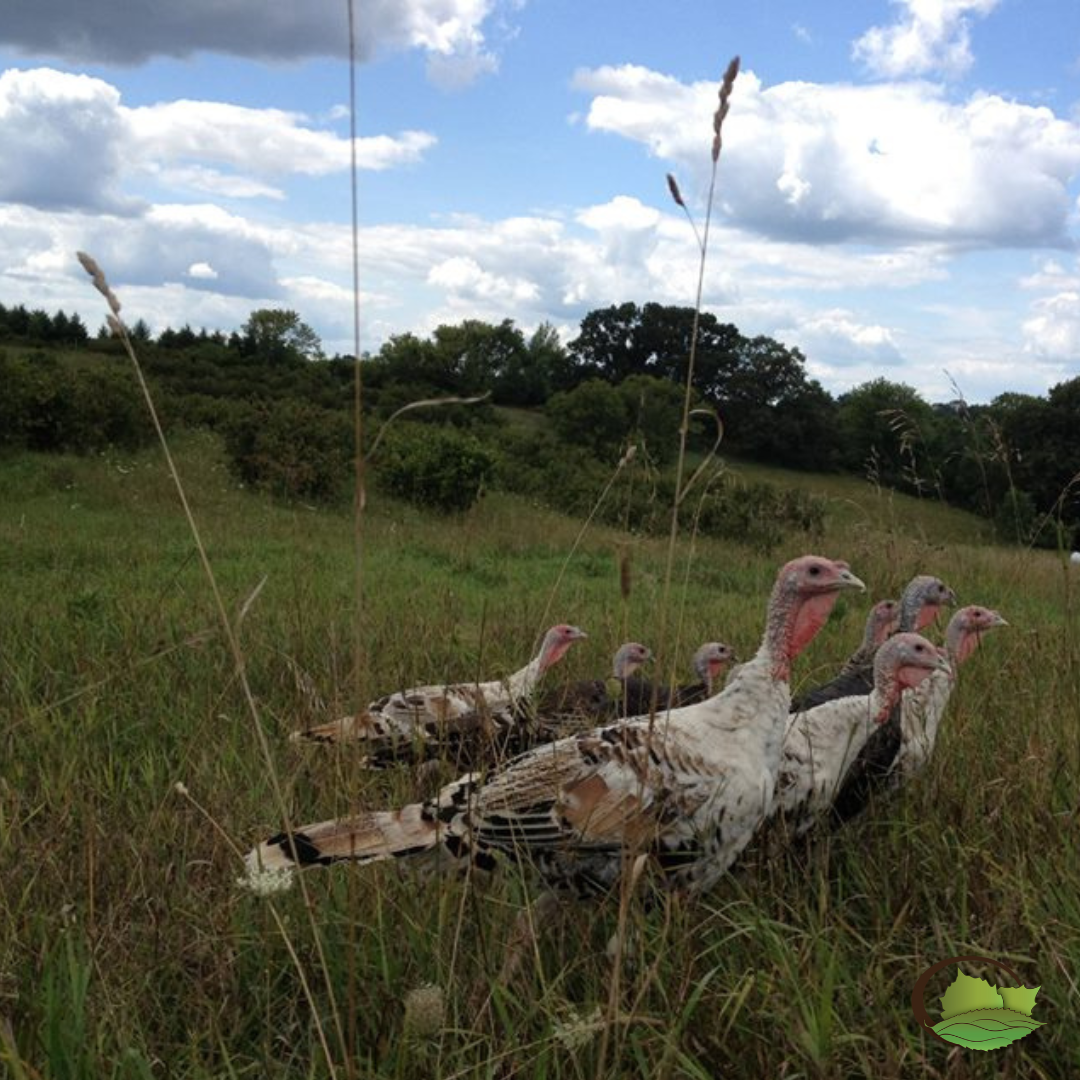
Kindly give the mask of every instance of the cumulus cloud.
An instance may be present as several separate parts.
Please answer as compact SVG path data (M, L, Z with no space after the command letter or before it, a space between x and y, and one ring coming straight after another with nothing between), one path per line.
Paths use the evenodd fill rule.
M124 121L119 111L119 91L101 80L82 75L62 75L46 68L27 71L8 70L0 74L0 128L4 130L5 151L0 154L0 202L24 203L54 210L82 207L121 213L135 208L135 204L120 193L118 182L124 136Z
M897 22L887 27L872 27L853 44L853 56L875 74L888 78L918 77L934 73L954 77L962 75L972 66L973 58L970 47L970 16L986 16L997 6L1000 0L893 0L903 10Z
M349 140L330 131L311 127L303 115L278 109L255 109L217 102L184 100L140 108L125 108L115 87L100 79L43 68L26 71L11 69L0 75L0 119L8 146L18 146L19 152L0 154L0 200L53 209L91 208L114 213L134 213L142 204L122 192L121 181L142 171L161 186L226 198L284 198L284 191L262 178L347 172L350 165ZM435 136L419 130L357 138L357 164L360 169L382 170L414 164L436 143Z
M196 158L202 161L241 167L260 175L289 174L320 175L348 170L350 162L349 140L332 132L308 127L304 115L273 108L257 109L210 101L181 100L152 106L123 110L133 138L132 152L140 158L161 161ZM415 162L436 142L434 135L418 131L406 131L395 137L383 135L357 138L357 164L360 169L381 170Z
M313 3L303 0L190 0L165 5L155 0L113 0L108 4L84 3L79 0L38 0L7 5L4 15L4 43L27 55L58 57L68 61L135 65L159 56L186 57L202 50L258 59L293 60L318 56L345 57L348 47L346 8L341 4ZM444 82L460 82L492 68L495 62L483 29L499 0L375 0L358 6L355 22L357 55L364 60L380 49L416 48L424 51L435 66L434 74Z
M985 246L1068 246L1072 202L1068 185L1080 169L1080 123L1056 117L1053 112L980 92L959 103L948 102L940 88L924 82L865 86L783 83L767 88L745 69L736 84L725 132L720 188L721 207L732 220L770 237L808 243L936 243L965 248ZM705 190L715 83L683 84L670 77L632 65L577 72L574 85L592 96L585 123L594 130L611 132L639 142L692 180L682 184L684 196Z
M427 281L463 298L481 300L485 302L495 301L507 305L513 310L520 304L527 303L537 297L538 289L535 283L517 276L496 275L482 269L475 259L467 256L454 256L434 266L428 275Z
M1026 351L1037 358L1053 361L1070 361L1074 363L1080 355L1080 289L1070 289L1036 300L1032 306L1032 315L1022 324Z
M821 361L833 367L843 367L856 363L890 367L899 366L904 360L896 343L893 330L879 324L860 322L851 312L844 309L828 309L816 312L803 319L791 332L791 337L804 343L802 348L819 356Z

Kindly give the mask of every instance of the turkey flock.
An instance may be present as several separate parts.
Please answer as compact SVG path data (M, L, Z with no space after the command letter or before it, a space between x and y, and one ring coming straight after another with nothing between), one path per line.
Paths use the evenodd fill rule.
M755 656L738 665L730 645L708 641L694 654L694 683L672 688L652 683L640 673L652 656L648 647L632 641L617 649L611 677L544 691L540 680L585 633L574 625L558 624L548 631L535 658L504 680L418 687L389 694L349 717L292 734L300 744L355 744L366 766L385 769L409 762L454 763L462 773L427 798L393 809L374 809L273 835L247 854L250 875L338 863L427 858L441 869L495 869L507 859L531 864L549 891L581 897L611 893L631 866L648 865L656 887L686 893L706 891L726 873L756 834L787 841L847 820L926 767L960 667L987 631L1007 624L998 612L974 604L954 611L939 648L921 633L958 599L937 577L919 575L908 584L899 600L881 600L869 610L863 640L833 680L792 700L791 665L824 625L841 593L866 591L846 562L807 554L780 567L767 605L763 636Z

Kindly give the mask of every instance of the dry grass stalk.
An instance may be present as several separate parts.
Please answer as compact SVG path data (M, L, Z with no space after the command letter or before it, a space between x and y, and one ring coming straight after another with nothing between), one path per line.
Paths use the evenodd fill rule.
M210 560L162 426L156 406L132 340L123 321L119 318L120 302L113 292L102 269L93 257L84 252L77 252L78 260L90 276L95 287L105 298L110 308L107 321L114 334L119 338L131 362L197 551L210 587L215 606L267 771L276 807L287 827L291 828L287 806L247 674L246 665L237 634L237 628L230 619ZM345 1043L343 1033L320 937L312 915L311 928L319 955L339 1042L344 1053ZM336 1070L321 1022L316 1021L317 1029L331 1077L336 1076ZM298 972L314 1012L315 1000L308 991L306 975L288 937L285 942L298 967ZM302 878L300 882L308 912L312 910ZM273 915L284 935L284 927L275 911ZM238 854L238 847L231 845Z
M676 471L675 494L672 507L667 558L661 605L661 625L657 643L661 653L667 652L667 616L678 532L679 511L684 495L683 479L686 466L686 455L693 391L693 380L700 325L704 277L720 150L722 125L729 109L729 100L740 65L739 57L735 57L730 61L723 77L719 93L719 104L713 118L714 135L712 153L712 166L703 228L700 236L687 210L687 215L697 237L700 254L694 313L684 389L684 397ZM677 651L677 647L671 650L671 667L668 681L673 684L676 678L674 655ZM713 453L723 434L723 427L717 416L719 434ZM701 472L700 467L687 486L691 486ZM674 195L679 186L668 181Z
M621 550L619 558L620 593L624 602L630 599L632 588L632 570L630 553L625 550Z

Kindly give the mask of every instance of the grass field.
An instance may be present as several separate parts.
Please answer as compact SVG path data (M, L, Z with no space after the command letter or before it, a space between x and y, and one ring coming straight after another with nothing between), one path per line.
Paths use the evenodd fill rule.
M700 538L680 544L671 599L662 613L665 543L591 529L568 562L581 523L497 494L460 519L438 520L374 497L364 530L363 597L356 599L351 513L277 505L235 487L211 438L189 434L174 446L239 645L271 761L268 765L200 563L159 453L88 459L18 456L0 460L0 556L5 603L0 631L0 1072L14 1078L449 1077L1070 1077L1080 1073L1080 634L1077 572L1056 555L988 546L976 520L846 479L800 479L831 500L825 538L794 537L772 555ZM409 772L365 775L348 751L289 745L285 734L404 683L491 676L520 666L546 624L572 620L591 634L558 671L565 678L600 673L618 642L638 637L681 665L701 640L721 637L749 656L759 640L768 587L780 561L809 549L849 560L872 596L845 600L796 670L796 681L819 681L853 648L870 600L896 593L915 572L938 573L967 601L997 607L1009 621L964 668L931 769L919 783L801 858L754 858L706 897L629 910L637 948L617 972L603 952L619 916L617 903L573 909L485 1017L476 1018L475 993L497 971L515 919L536 886L515 872L490 883L419 878L396 865L309 873L293 891L265 901L237 887L241 852L282 824L270 776L277 775L291 819L305 822L413 796L417 781ZM1047 1025L1009 1048L987 1053L944 1046L919 1031L909 1003L916 977L935 961L963 953L999 958L1040 988L1034 1016ZM933 1016L954 969L932 980L925 1001ZM632 566L630 596L620 590L619 559Z

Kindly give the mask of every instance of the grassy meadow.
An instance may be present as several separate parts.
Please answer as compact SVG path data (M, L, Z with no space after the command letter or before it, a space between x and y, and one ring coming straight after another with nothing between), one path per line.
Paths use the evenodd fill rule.
M439 520L373 495L363 526L362 594L357 598L352 513L275 504L236 487L211 436L187 434L173 448L241 651L250 704L160 452L87 458L17 455L0 460L0 664L0 1074L15 1078L583 1078L1065 1078L1080 1073L1080 573L1055 554L989 546L977 520L848 479L789 476L830 499L825 536L791 536L778 552L681 537L665 608L665 541L590 528L575 549L582 523L505 495L490 495L464 517ZM966 601L995 607L1008 619L963 669L930 770L918 783L798 858L751 856L712 893L692 901L582 905L569 910L483 1015L477 1008L536 883L516 870L490 882L425 879L396 864L306 873L292 891L264 900L238 887L242 852L289 819L304 823L413 797L425 781L406 770L366 775L348 750L292 745L286 735L403 684L499 675L522 665L547 624L570 620L590 633L550 679L604 673L619 641L641 639L681 670L700 641L719 637L748 657L758 645L769 586L781 561L810 550L847 559L871 595L844 599L796 671L796 683L823 680L856 644L870 600L896 594L915 572L937 573ZM1047 1025L1008 1048L987 1053L941 1044L919 1030L909 1002L916 977L937 960L967 953L1002 960L1040 989L1033 1016ZM603 948L622 918L634 929L628 957L614 969ZM932 979L925 1002L933 1017L955 968ZM1002 984L997 968L964 968Z

